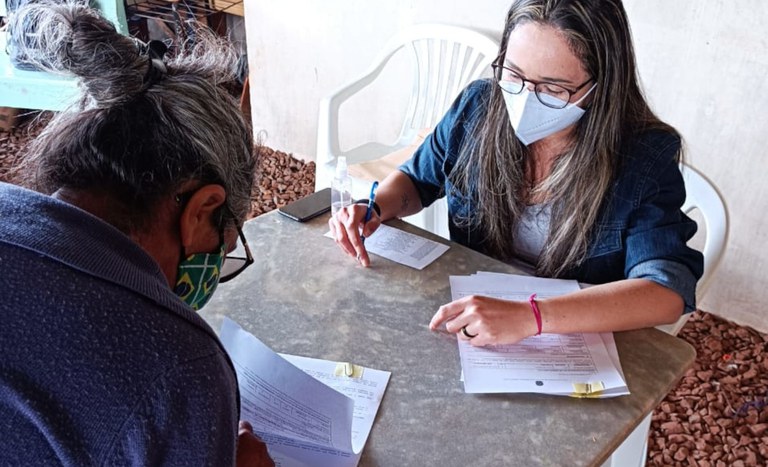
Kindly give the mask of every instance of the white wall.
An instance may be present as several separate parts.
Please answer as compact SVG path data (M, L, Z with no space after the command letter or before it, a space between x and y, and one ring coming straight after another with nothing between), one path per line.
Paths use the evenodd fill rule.
M768 333L768 282L764 277L768 269L768 195L763 173L764 140L757 133L768 130L768 33L764 26L768 21L768 3L761 0L624 0L633 30L641 78L653 107L662 118L679 129L688 143L688 162L702 171L718 186L729 207L731 230L729 248L701 308ZM382 45L396 30L410 24L428 22L464 25L499 38L509 0L421 0L378 2L346 0L290 0L278 2L246 1L246 21L250 65L254 129L266 132L265 145L314 160L318 99L366 69ZM383 130L395 117L387 112L387 99L370 94L361 102L350 103L350 108L365 109L366 118L342 120L348 146L369 137L392 138L391 130Z
M768 129L768 32L765 27L768 17L768 3L761 0L716 0L700 1L630 0L625 2L633 30L641 75L652 105L660 116L680 130L687 142L689 163L706 174L720 190L729 208L730 234L728 249L711 288L699 307L768 333L768 279L768 216L768 190L763 171L768 167L764 160L766 133Z

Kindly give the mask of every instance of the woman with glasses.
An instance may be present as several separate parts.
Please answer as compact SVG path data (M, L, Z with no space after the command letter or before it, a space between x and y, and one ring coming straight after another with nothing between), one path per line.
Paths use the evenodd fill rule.
M197 31L195 43L180 45L170 57L163 42L143 43L117 33L113 25L81 2L30 2L11 17L10 30L22 55L36 67L76 77L83 96L66 111L56 114L26 152L20 179L29 189L0 183L0 263L5 267L0 333L3 353L0 375L0 465L235 465L273 465L264 446L245 423L238 426L239 400L235 370L213 330L194 312L207 302L219 282L231 280L253 261L240 228L249 210L256 163L251 133L234 100L222 86L236 77L236 55L232 47L204 30ZM227 257L241 240L245 257Z
M639 86L628 22L621 0L515 0L507 14L500 53L493 66L493 78L470 83L410 161L380 184L376 199L380 214L361 226L366 207L354 204L329 223L339 246L367 266L369 260L357 230L369 236L383 220L413 214L443 196L447 197L451 240L515 265L539 276L576 279L595 286L561 297L512 301L470 296L441 306L430 322L432 330L441 326L476 345L511 343L542 332L551 333L618 331L672 323L683 313L695 310L695 286L703 267L702 255L686 246L697 226L679 210L686 195L678 165L682 158L681 139L676 130L658 119L650 109Z

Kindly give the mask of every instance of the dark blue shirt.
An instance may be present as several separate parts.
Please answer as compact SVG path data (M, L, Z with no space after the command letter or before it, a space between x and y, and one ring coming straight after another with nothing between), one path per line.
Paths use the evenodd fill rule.
M2 298L0 312L0 465L136 465L221 466L234 464L238 414L238 397L235 371L212 329L172 292L157 263L132 240L99 219L71 205L31 191L0 183L0 267L2 271Z
M619 158L621 162L620 170L602 208L598 223L589 242L587 258L578 266L562 276L593 284L607 283L627 278L645 278L674 290L684 299L686 312L695 310L695 286L703 271L703 255L685 245L697 230L696 224L679 210L685 199L685 188L681 172L675 159L681 143L675 135L659 131L649 131L637 135L625 143ZM471 208L470 194L462 193L450 183L448 177L457 162L464 141L476 121L484 116L492 83L489 79L471 82L410 160L399 168L410 177L417 189L423 206L427 206L447 193L449 227L452 240L485 253L482 233L454 221L458 218L466 218Z

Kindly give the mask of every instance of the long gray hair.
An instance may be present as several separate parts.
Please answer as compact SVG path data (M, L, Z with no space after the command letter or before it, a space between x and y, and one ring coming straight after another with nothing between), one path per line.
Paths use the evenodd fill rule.
M484 231L487 252L504 260L514 257L513 243L514 227L530 200L544 194L552 207L549 235L536 267L538 275L562 276L585 259L590 237L595 234L599 214L621 162L623 144L634 134L651 129L659 129L678 135L675 130L658 119L650 109L639 86L629 25L621 0L515 0L507 15L499 58L503 60L510 34L518 25L529 22L551 26L563 34L574 54L580 58L586 70L596 83L587 112L577 124L572 143L555 161L548 178L532 189L525 176L532 173L535 163L528 148L518 141L510 124L500 89L495 85L485 101L486 114L478 122L465 142L451 180L459 190L469 195L473 202L472 217L462 221Z
M12 16L9 27L22 54L35 67L78 77L82 98L65 111L58 113L28 148L21 174L23 184L42 192L51 193L63 187L104 195L115 204L115 211L107 221L127 233L147 225L158 202L164 197L178 194L181 185L188 181L221 184L227 192L226 209L222 210L222 223L244 219L249 210L256 163L251 132L234 99L222 86L234 80L237 69L237 57L232 46L201 28L197 33L194 44L180 44L171 58L132 38L119 34L111 23L87 6L87 2L70 0L63 2L35 2L22 7Z

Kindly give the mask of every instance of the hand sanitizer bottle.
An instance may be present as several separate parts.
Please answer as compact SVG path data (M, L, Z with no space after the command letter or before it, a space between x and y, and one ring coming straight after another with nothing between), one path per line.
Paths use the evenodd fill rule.
M332 215L335 216L338 211L351 204L351 180L348 174L346 156L338 156L335 172L331 187L332 188L331 199Z

